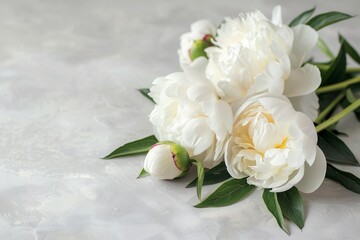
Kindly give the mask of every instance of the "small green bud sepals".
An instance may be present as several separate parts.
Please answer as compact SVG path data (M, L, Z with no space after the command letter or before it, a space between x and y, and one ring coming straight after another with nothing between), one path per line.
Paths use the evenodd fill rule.
M144 170L154 177L161 179L172 179L180 177L186 174L190 166L190 159L188 154L185 148L180 145L173 142L167 141L163 141L155 144L151 147L145 159L144 164Z

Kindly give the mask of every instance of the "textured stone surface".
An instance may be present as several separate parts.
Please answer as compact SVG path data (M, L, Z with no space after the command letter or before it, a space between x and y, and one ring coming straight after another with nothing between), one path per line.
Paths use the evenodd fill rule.
M53 1L41 0L27 1L0 0L0 23L0 239L197 239L288 239L287 235L280 230L262 202L260 190L241 203L229 207L216 209L196 209L191 206L197 202L195 190L183 188L193 175L174 182L156 180L152 178L135 179L142 167L143 155L108 161L98 159L123 143L149 135L153 132L146 116L152 111L152 104L137 92L136 88L148 87L155 77L180 70L176 52L181 34L189 29L190 23L201 18L209 18L219 23L223 16L234 16L241 11L258 9L270 16L273 5L285 2L283 13L285 22L316 3L319 12L336 10L358 15L360 11L359 0L329 1L266 1L196 1L186 3L182 1L159 1L71 0ZM292 239L357 239L360 233L360 197L327 179L318 191L312 194L304 195L307 220L302 232L293 224L289 225ZM320 31L321 36L328 41L336 53L338 48L337 31L341 33L359 49L360 35L358 29L360 18L355 18ZM351 137L344 139L360 160L360 127L351 115L339 124L339 130L346 132ZM359 168L346 168L359 176ZM213 190L212 186L204 188L205 194ZM317 52L318 59L326 59Z

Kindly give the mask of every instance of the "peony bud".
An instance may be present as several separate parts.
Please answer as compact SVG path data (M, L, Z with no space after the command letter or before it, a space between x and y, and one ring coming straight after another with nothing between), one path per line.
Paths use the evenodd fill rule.
M190 159L188 154L186 150L181 146L173 142L167 141L159 142L151 147L145 159L144 164L144 170L154 177L161 179L173 179L182 176L186 174L190 166Z
M191 31L186 33L181 36L180 41L180 48L178 51L180 63L182 67L190 64L197 58L202 56L207 58L207 54L204 50L208 47L213 46L212 40L216 34L217 28L211 21L207 20L200 20L195 22L191 26Z
M211 42L212 36L210 35L205 35L203 39L197 40L195 40L190 50L189 51L189 56L192 61L199 57L206 57L207 59L207 53L206 55L205 49L211 46L213 46L213 43Z

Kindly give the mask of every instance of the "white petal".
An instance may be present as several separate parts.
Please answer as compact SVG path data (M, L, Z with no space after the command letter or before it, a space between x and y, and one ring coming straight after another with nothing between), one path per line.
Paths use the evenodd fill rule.
M321 81L321 77L319 69L315 66L310 64L307 64L303 66L305 67L299 68L301 69L292 70L289 77L285 82L284 95L288 97L292 97L310 94L311 93L315 91L320 85Z
M285 97L280 95L278 96L270 95L266 96L266 94L264 97L260 97L257 99L273 117L275 121L285 122L285 121L289 122L293 121L293 119L295 116L296 111L295 111L290 103L290 101Z
M208 59L204 57L201 57L197 58L185 69L190 71L193 70L201 74L201 76L205 76L205 71L208 63Z
M272 17L271 22L276 25L282 25L281 7L280 5L274 7L272 13Z
M311 93L306 95L294 97L289 98L295 110L299 111L304 113L314 122L318 115L319 105L319 100L317 94L314 92Z
M232 177L235 178L240 179L247 176L242 172L238 170L240 169L236 169L236 163L233 162L232 150L233 144L234 146L233 138L230 138L226 144L225 145L225 151L224 160L227 167L227 170Z
M187 91L187 95L189 99L195 102L205 101L205 100L213 98L214 100L216 97L216 95L211 87L207 85L196 85L192 87L190 87Z
M294 139L297 139L296 144L299 144L295 147L302 152L304 157L307 163L311 166L315 160L317 152L317 135L315 127L312 121L304 114L300 112L297 112L294 124L291 125L289 129L290 136Z
M255 90L261 90L266 87L270 93L277 94L282 94L284 90L284 81L282 77L283 77L283 67L280 63L273 61L268 64L264 73L256 77L254 83L251 87L250 91L259 93L260 92Z
M159 77L155 79L152 84L153 84L150 90L149 96L151 96L157 104L159 104L161 99L161 96L164 92L165 87L166 89L167 83L165 82L169 81L164 77Z
M264 161L268 161L274 166L283 166L286 164L287 160L287 152L283 149L271 148L273 149L270 149L265 152Z
M208 101L204 102L202 106L204 114L208 115L208 124L211 129L216 133L218 140L222 140L231 132L232 128L233 120L233 116L231 108L229 104L224 101L220 100L215 100L217 101Z
M293 177L285 184L279 187L274 188L270 191L273 192L283 192L289 190L291 188L303 178L304 174L304 167L301 167Z
M261 119L254 127L252 139L256 150L262 153L264 153L269 149L273 148L276 144L281 144L282 140L282 135L281 137L278 133L275 125L271 123L268 123L266 119Z
M286 51L286 54L289 62L289 66L291 66L289 56L292 48L294 35L292 29L290 28L286 25L282 25L281 27L276 30L276 34L274 37L274 41Z
M191 30L194 35L194 38L197 39L204 37L204 35L208 34L215 35L216 31L216 27L210 20L206 19L202 19L197 21L192 24L191 25Z
M208 126L205 117L200 117L202 118L197 118L193 119L188 123L187 123L182 132L182 145L186 148L192 148L194 151L194 155L198 155L206 150L210 147L214 140L214 134Z
M302 64L306 61L310 54L318 39L318 35L317 31L310 27L306 25L301 25L294 26L292 29L294 33L294 40L292 50L290 57L291 61L291 65L293 69L297 69L300 68Z
M314 125L310 118L305 115L304 113L298 112L296 114L296 124L302 133L310 139L316 144L317 142L317 133Z
M222 99L224 99L229 102L232 102L244 96L234 84L230 82L224 81L219 81L217 84L218 87L221 92L220 92Z
M189 64L187 65L182 66L184 71L184 73L186 76L187 81L189 81L191 83L201 83L211 85L205 75L205 70L207 66L208 62L208 60L204 57L200 57L198 58L197 58Z
M316 158L314 164L310 167L306 162L305 167L305 171L304 176L302 179L296 186L299 190L300 191L305 193L309 193L313 192L320 187L325 177L326 171L326 161L325 157L323 153L319 147L317 147L317 151Z
M215 150L214 155L214 161L216 161L223 157L224 150L224 146L227 139L222 139L224 140L217 141Z

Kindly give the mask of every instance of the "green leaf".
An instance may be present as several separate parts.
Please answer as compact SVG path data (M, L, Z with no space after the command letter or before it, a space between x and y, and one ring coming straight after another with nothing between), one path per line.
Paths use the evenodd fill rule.
M138 89L139 92L144 96L150 100L154 103L155 103L155 102L152 97L149 96L150 90L146 88L142 88L144 89Z
M200 162L202 161L197 161L197 183L196 181L197 193L198 198L201 202L201 194L204 178L204 168L202 163Z
M353 60L360 64L360 55L358 53L342 35L339 35L339 41L342 43L344 43L346 51Z
M344 44L342 44L338 54L337 56L331 64L327 71L323 74L322 79L322 83L321 85L323 86L340 82L343 80L346 72L346 52Z
M353 16L343 13L334 11L332 12L328 12L315 16L309 20L306 24L310 26L316 30L319 30L327 26L353 17Z
M346 98L350 103L354 103L357 99L355 96L355 95L352 90L352 88L351 90L350 88L346 90Z
M275 218L280 228L284 230L288 235L289 233L285 225L283 214L277 198L277 193L271 192L267 189L264 189L263 196L263 200L268 209L272 214Z
M230 175L228 172L226 167L225 162L221 162L221 163L205 172L204 177L203 185L210 185L222 182L232 177ZM185 187L188 188L194 187L196 186L197 178L196 178Z
M339 95L339 92L331 92L327 93L321 94L317 97L319 97L320 111L321 112ZM330 112L329 112L328 116L331 116L335 109L335 108Z
M335 129L331 130L332 133L338 136L349 137L348 134L347 134L343 132L341 132Z
M149 173L144 170L146 169L142 169L138 177L136 178L141 178L149 175Z
M354 89L348 88L346 91L346 97L341 103L343 108L345 108L349 106L349 105L353 103L358 99L355 95L354 91L356 91L356 93L360 92L360 89ZM358 108L353 111L358 121L360 121L360 108Z
M152 135L145 138L128 143L118 148L102 159L111 159L124 156L131 155L148 152L151 146L158 142L158 141L154 135Z
M210 195L206 199L200 203L193 207L199 208L214 207L219 207L231 205L238 202L243 199L251 193L255 188L255 186L247 184L246 177L241 179L232 179L224 183L220 186Z
M335 181L339 183L349 190L356 193L360 194L360 179L354 175L350 173L342 171L336 168L330 164L327 164L327 166L326 177Z
M328 161L340 164L350 165L355 166L360 166L357 160L354 155L344 142L334 134L332 133L328 130L324 130L318 133L318 145L324 153L326 158Z
M334 55L328 46L323 39L319 38L317 43L317 47L327 56L331 59L334 59L335 58Z
M291 27L301 24L305 23L310 18L314 12L316 8L315 5L313 8L306 11L305 11L296 17L290 22L289 26Z
M296 187L293 187L287 191L278 193L277 194L278 201L282 211L283 215L288 219L293 222L301 229L304 227L305 218L304 217L304 213L303 200L299 192Z

